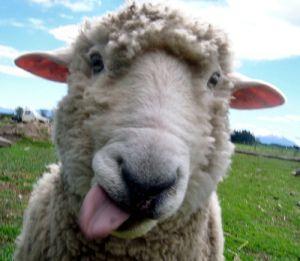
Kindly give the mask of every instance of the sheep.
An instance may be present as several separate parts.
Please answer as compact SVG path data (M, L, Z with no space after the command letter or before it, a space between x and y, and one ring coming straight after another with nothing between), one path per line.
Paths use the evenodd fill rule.
M132 3L118 11L83 25L81 33L71 47L51 53L38 52L26 54L16 59L16 65L34 74L50 80L68 83L68 93L60 103L55 116L54 138L61 164L53 165L48 173L44 174L34 188L24 218L23 229L16 242L15 260L223 260L224 241L221 220L221 213L216 191L217 185L226 174L233 150L229 137L228 111L230 107L240 109L255 109L280 105L284 102L283 95L269 84L249 79L243 79L232 71L232 59L230 47L226 34L214 26L188 18L179 11L159 5Z

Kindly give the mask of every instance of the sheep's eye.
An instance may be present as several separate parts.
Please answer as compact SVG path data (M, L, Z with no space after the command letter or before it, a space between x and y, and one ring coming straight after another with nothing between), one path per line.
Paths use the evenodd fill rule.
M221 77L221 74L218 72L214 72L211 76L207 84L208 86L208 87L212 88L216 86L218 83Z
M98 53L93 53L92 55L91 53L90 60L91 66L93 74L95 74L99 73L104 69L104 65L101 55Z

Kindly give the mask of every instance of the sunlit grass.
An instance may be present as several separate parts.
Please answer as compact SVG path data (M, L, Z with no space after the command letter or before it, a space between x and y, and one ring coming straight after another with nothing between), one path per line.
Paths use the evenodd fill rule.
M219 187L219 193L222 207L224 228L226 235L226 256L230 260L237 256L244 260L300 260L300 209L297 203L300 199L300 179L291 175L292 170L299 167L299 163L280 160L268 159L252 156L236 154L233 159L232 169L230 175Z
M38 178L45 170L46 165L57 160L53 147L53 145L47 142L32 142L28 140L23 140L9 148L1 148L0 151L0 260L11 260L14 249L14 242L17 235L19 234L22 222L23 211L27 204L30 193L33 185Z

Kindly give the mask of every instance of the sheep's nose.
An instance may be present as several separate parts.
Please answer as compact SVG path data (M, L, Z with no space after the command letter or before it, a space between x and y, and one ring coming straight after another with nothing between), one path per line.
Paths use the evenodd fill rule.
M150 210L154 206L158 199L162 194L164 192L168 190L175 185L176 179L176 173L167 174L162 177L158 176L154 179L155 174L150 177L145 178L135 172L130 170L124 163L121 168L122 176L126 184L129 191L130 201L131 206L137 210L145 211Z

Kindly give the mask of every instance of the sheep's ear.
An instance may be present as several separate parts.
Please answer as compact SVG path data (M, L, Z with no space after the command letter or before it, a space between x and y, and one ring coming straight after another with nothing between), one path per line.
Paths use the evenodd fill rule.
M22 55L15 60L15 64L19 67L31 73L46 79L53 81L65 83L67 79L69 73L68 66L71 57L70 52L66 49L57 50L52 52L37 52L29 53Z
M232 98L230 103L230 107L236 109L258 109L274 107L281 105L285 103L285 98L281 91L272 85L268 83L258 80L252 79L240 74L235 73L229 75L230 79L234 82L234 88L232 92Z

